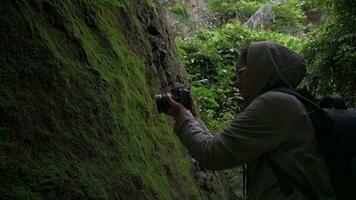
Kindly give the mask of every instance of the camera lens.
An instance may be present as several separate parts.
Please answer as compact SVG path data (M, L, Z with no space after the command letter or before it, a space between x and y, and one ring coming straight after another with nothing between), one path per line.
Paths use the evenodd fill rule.
M155 99L156 105L158 112L163 113L161 112L166 112L168 110L168 106L167 101L166 103L163 97L163 95L155 95Z

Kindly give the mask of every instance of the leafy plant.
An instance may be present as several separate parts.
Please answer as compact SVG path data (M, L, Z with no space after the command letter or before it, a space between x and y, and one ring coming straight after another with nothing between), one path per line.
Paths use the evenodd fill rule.
M284 33L295 34L302 31L303 29L304 22L306 18L306 17L301 7L299 0L291 0L287 2L289 3L283 4L278 4L274 5L272 9L273 13L273 18L271 22L269 27L270 27L272 31L280 32Z
M345 96L349 104L356 105L356 32L356 2L344 0L338 1L328 0L326 6L329 11L329 15L325 24L321 27L313 31L309 36L310 41L303 51L310 65L307 78L305 82L306 87L315 95L320 97L332 94L339 94Z
M245 22L246 21L265 3L262 1L238 1L237 6L236 6L238 9L238 16L241 22Z
M238 20L242 22L244 22L253 14L263 5L265 1L259 1L243 0L239 1L233 0L209 0L208 4L208 8L209 12L214 13L219 19L219 24L217 25L221 25L227 22L230 22Z
M186 18L188 18L188 12L186 8L183 4L178 4L173 6L169 8L168 7L169 12L173 13L179 16Z

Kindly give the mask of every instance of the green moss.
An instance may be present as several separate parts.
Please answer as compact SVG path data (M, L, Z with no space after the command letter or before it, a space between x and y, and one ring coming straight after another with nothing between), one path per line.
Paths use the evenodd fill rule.
M135 16L133 16L131 20L133 25L136 29L138 29L140 25L140 23L139 19Z
M154 4L153 0L146 0L147 4L152 8L152 10L156 16L159 16Z
M118 13L123 5L121 1L104 1L106 6L97 5L97 1L72 1L68 0L44 1L40 10L37 1L17 1L6 4L0 15L0 21L5 23L6 31L0 28L2 36L8 38L1 50L1 72L3 77L0 88L0 108L7 120L0 124L0 164L2 185L0 189L0 195L6 198L33 199L201 199L199 188L191 174L191 168L188 157L177 139L172 133L169 120L158 114L150 91L156 90L151 88L146 77L147 69L141 57L132 51L120 23ZM134 26L141 26L137 19Z
M100 0L99 2L103 5L110 7L115 7L126 8L126 6L124 4L122 0Z

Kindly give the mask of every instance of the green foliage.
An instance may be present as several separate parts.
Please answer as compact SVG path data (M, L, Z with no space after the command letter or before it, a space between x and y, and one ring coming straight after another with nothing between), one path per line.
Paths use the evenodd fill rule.
M295 34L303 30L303 26L305 22L306 17L299 1L300 0L289 0L288 3L274 5L272 9L273 17L272 21L271 21L269 26L266 28L270 28L273 31L284 33Z
M330 13L325 24L321 27L313 31L309 36L309 45L305 48L304 53L305 54L310 66L306 83L306 86L316 95L320 97L332 94L339 94L345 96L350 104L356 105L356 32L356 2L346 1L333 1L329 0L327 3Z
M171 7L168 8L168 11L182 17L187 18L188 18L188 13L186 7L182 4L178 4L176 5L175 5Z
M191 7L191 6L188 2L182 1L176 1L178 2L165 0L163 2L162 0L163 7L166 11L168 22L172 25L171 27L173 28L172 32L173 32L177 35L181 35L186 36L190 34L196 30L200 25L196 19L195 15L190 15Z
M232 9L230 8L235 8L236 1L232 0L209 0L208 3L208 9L212 12L217 12L221 13L222 12L227 12L225 11Z
M209 0L208 3L208 8L209 12L213 13L218 14L222 21L223 22L227 22L237 17L241 22L247 21L250 16L251 16L266 2L264 1L259 1L243 0L239 1L233 0Z
M241 0L243 1L238 1L236 4L237 10L236 10L238 14L237 14L241 22L245 22L246 21L264 4L264 1L247 1Z
M327 12L325 7L325 1L315 0L299 0L299 4L303 11L307 19L306 20L306 25L308 26L312 25L316 25L320 24L323 20L324 16Z
M253 31L238 23L233 24L227 24L222 27L212 31L203 29L193 37L184 39L177 39L178 50L181 58L189 74L189 78L193 86L193 93L198 99L200 105L200 109L203 120L208 121L208 126L214 130L218 130L222 128L226 122L234 118L241 109L241 96L237 93L233 92L234 81L235 77L234 72L236 60L239 50L251 42L256 41L270 40L287 46L299 52L303 49L304 43L300 40L289 35L279 33L262 31Z
M201 87L193 86L192 88L192 92L194 93L197 98L197 100L199 103L199 105L210 110L215 110L219 106L217 102L214 100L218 97L216 92L207 88L203 86ZM208 117L212 117L214 116L210 116Z
M262 23L264 29L268 30L273 31L284 33L294 34L301 31L306 18L304 12L301 7L301 0L290 0L286 3L278 4L274 4L272 8L270 15L272 19L269 19ZM246 22L256 11L270 1L259 0L261 1L241 0L242 1L229 0L210 0L208 6L209 11L214 13L218 13L223 22L228 22L237 17L240 22Z

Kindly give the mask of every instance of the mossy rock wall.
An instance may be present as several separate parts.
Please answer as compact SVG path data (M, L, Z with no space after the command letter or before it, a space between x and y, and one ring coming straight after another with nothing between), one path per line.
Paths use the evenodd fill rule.
M152 0L1 0L0 5L0 179L0 199L200 199L204 196L195 179L189 157L173 133L170 119L157 113L153 97L155 93L161 92L175 81L183 81L185 74L175 56L174 43L169 37L168 30L163 24L161 13ZM223 194L210 194L209 198L222 198Z

